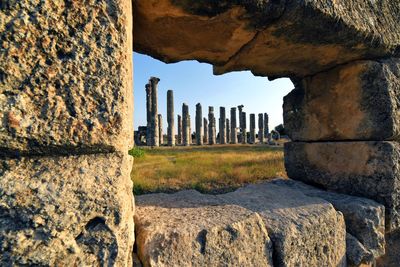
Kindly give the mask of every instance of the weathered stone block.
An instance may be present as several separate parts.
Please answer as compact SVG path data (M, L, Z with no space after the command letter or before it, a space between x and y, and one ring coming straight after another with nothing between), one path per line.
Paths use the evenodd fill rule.
M386 234L386 253L384 256L377 260L377 265L375 266L382 267L398 267L400 262L400 230L396 230L398 231L391 232Z
M136 200L137 208L135 216L136 232L136 239L138 250L138 254L144 266L272 266L272 245L264 224L259 215L239 206L223 204L221 200L213 196L202 195L195 190L183 191L172 195L164 194L155 194L138 196Z
M358 267L369 266L373 266L374 261L374 257L372 253L365 248L356 238L349 234L347 234L346 237L346 248L347 254L346 252L348 262L348 266L353 267L351 266Z
M299 141L362 140L398 140L400 136L400 87L400 59L394 58L388 60L374 61L361 61L337 67L331 70L303 79L297 83L296 88L284 98L284 118L285 126L292 140Z
M73 156L67 157L38 157L15 159L0 159L0 265L5 266L72 266L130 266L134 239L132 184L129 171L132 161L125 156L115 153L109 154Z
M275 1L247 0L228 1L224 0L214 1L182 0L154 0L152 1L134 1L135 29L135 51L149 54L166 62L173 62L190 59L196 59L214 64L214 72L219 74L235 70L250 70L256 74L271 77L293 76L302 77L314 74L341 64L360 59L377 58L399 53L400 39L400 8L398 2L392 0L370 1L299 0ZM179 38L170 38L176 34L179 30Z
M290 188L286 185L268 182L248 186L231 193L213 196L201 194L195 191L185 191L170 195L166 194L156 194L137 197L137 206L135 218L138 249L139 255L145 266L206 266L210 265L239 266L272 266L271 252L274 256L273 266L346 266L346 233L343 215L335 210L331 204L321 198L305 196L301 191Z
M23 0L1 2L0 10L0 153L5 154L69 153L107 152L118 150L124 151L133 143L132 116L132 25L131 2L118 0L82 1L48 1L42 2Z
M331 143L327 142L317 143L293 142L285 144L285 164L287 173L290 178L321 187L326 189L357 196L360 196L372 199L386 206L386 220L387 232L400 227L400 179L399 175L400 151L400 145L396 142L335 142Z
M385 207L381 204L369 199L352 196L318 189L312 186L307 185L301 182L288 179L277 179L272 182L275 184L282 185L302 193L310 197L317 197L325 200L332 204L336 210L342 212L345 220L347 233L352 235L352 239L356 238L357 242L350 241L354 246L359 247L356 243L360 243L362 247L356 249L365 250L368 252L363 256L372 255L373 258L378 258L385 254ZM358 254L363 251L359 251L355 254Z
M345 225L342 213L336 211L330 203L320 198L306 196L301 191L293 189L283 184L275 184L272 182L250 185L239 189L237 191L219 196L228 203L237 205L258 213L263 219L273 244L274 256L274 266L346 266L346 232Z

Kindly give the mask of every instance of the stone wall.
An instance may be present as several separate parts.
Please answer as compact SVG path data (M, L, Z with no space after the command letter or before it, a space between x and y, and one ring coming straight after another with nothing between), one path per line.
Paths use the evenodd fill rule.
M132 55L132 26L131 5L130 1L112 0L88 1L22 1L4 1L0 5L0 110L0 266L23 265L59 266L64 265L106 265L129 266L131 262L134 237L132 184L129 178L132 162L126 152L133 146Z

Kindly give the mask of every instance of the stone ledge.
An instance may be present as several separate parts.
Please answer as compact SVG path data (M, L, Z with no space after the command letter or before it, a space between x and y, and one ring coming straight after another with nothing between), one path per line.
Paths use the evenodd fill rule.
M173 194L153 194L136 197L137 205L135 218L138 253L145 266L174 265L206 266L212 258L214 266L220 263L229 266L237 266L237 260L245 266L250 265L256 261L272 263L269 255L273 255L273 266L292 266L296 265L319 266L323 265L346 266L346 231L342 214L334 209L331 204L320 198L306 196L301 192L282 185L267 182L260 184L247 186L231 193L213 196L200 194L196 191L184 191ZM253 227L251 223L256 218L261 218L262 226ZM266 253L259 249L253 249L256 244L265 244ZM239 242L241 250L236 252L232 245L234 241ZM202 240L207 240L203 246L199 246L199 236L203 236ZM266 230L264 235L257 234L264 226ZM249 230L251 238L246 238ZM212 244L220 244L217 248ZM231 237L226 239L225 234Z
M285 143L285 165L288 176L292 179L302 181L309 184L318 186L333 191L356 196L364 197L372 199L385 206L386 216L385 221L386 227L386 231L392 231L400 227L400 188L399 184L400 180L399 174L400 152L400 145L396 142L361 142L327 142L315 143L295 142Z

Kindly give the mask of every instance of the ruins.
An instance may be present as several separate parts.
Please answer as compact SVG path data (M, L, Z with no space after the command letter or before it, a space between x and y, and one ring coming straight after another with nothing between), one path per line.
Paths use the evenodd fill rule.
M259 143L264 143L264 118L263 114L258 114L258 129L259 127L258 135Z
M209 142L209 135L208 124L208 120L205 118L203 118L204 133L203 134L203 144L208 144Z
M209 109L208 118L209 124L208 128L209 132L208 136L209 138L209 145L213 145L216 144L216 120L214 114L214 107L211 107L210 105Z
M199 145L203 145L203 122L202 107L200 103L199 102L196 106L196 115L195 119L196 123L196 144Z
M225 123L226 125L226 114L225 107L220 107L220 111L219 126L219 134L220 132L219 139L219 144L226 144L226 139L227 131Z
M178 123L177 130L178 130L177 137L177 143L180 145L182 145L183 141L182 143L182 117L183 116L179 115L177 117L178 122L176 123Z
M355 1L267 1L249 0L227 1L160 0L138 1L104 0L92 1L21 1L0 2L0 108L0 263L5 266L132 266L134 242L140 261L148 266L199 266L222 265L265 266L398 266L400 242L398 90L400 86L400 4L398 0ZM244 69L271 79L290 77L296 87L284 100L284 121L292 141L285 145L285 163L289 179L247 186L234 192L213 196L192 191L139 197L135 206L130 176L133 160L126 154L133 145L132 49L170 63L192 59L213 64L215 75ZM149 140L152 146L159 146L157 98L158 77L149 81L151 89ZM187 105L181 115L183 144L188 145L191 137ZM214 109L209 107L209 144L216 144ZM255 114L250 114L250 140L255 144ZM231 144L236 138L236 121L231 116Z
M182 144L185 146L190 146L191 144L190 117L189 112L189 108L187 104L183 102L182 107Z
M231 107L230 122L231 126L230 135L230 143L233 144L237 144L237 126L236 113L236 109L234 106L232 109Z
M175 119L174 110L174 97L173 92L172 90L168 90L167 93L167 119L168 125L167 134L168 146L175 146L175 130L174 121L175 123L174 117Z

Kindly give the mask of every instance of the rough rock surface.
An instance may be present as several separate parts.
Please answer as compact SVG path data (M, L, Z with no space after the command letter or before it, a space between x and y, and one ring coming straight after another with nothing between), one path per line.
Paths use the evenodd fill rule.
M329 142L313 143L293 142L285 144L285 164L287 173L290 178L321 187L339 192L356 196L360 196L372 199L385 206L386 215L385 222L387 227L386 231L391 231L400 227L400 204L399 179L400 145L396 142L363 142Z
M132 161L124 156L115 153L100 155L87 155L64 157L38 157L15 159L0 159L0 266L7 266L76 266L123 266L131 264L132 251L134 240L133 218L132 183L129 178L129 171Z
M377 266L388 267L398 267L400 262L400 232L399 230L397 231L391 232L386 234L386 255L377 260Z
M228 194L215 196L203 195L195 191L183 191L172 195L162 194L155 194L137 197L137 208L135 217L138 253L145 266L188 266L207 266L209 259L214 259L214 265L233 266L252 266L253 261L271 263L271 252L274 256L272 266L345 266L346 262L345 227L343 216L333 208L331 204L320 198L309 197L298 191L292 189L287 186L269 183L248 186ZM232 246L232 242L237 242L238 251ZM268 235L272 241L272 248Z
M285 128L292 140L299 141L365 140L398 140L400 136L400 83L400 59L394 58L388 60L368 61L360 61L337 67L329 71L305 78L298 82L295 89L284 98L284 118Z
M346 230L348 234L351 234L353 239L356 238L363 248L365 250L375 258L377 258L385 254L385 210L384 206L372 200L368 199L330 192L318 189L300 182L288 179L286 180L280 180L278 179L273 181L274 184L283 185L300 192L310 197L316 197L324 199L333 205L335 209L343 213L346 225ZM353 241L351 243L355 245Z
M28 154L49 153L67 154L72 151L80 153L107 152L118 150L125 151L132 145L133 135L131 115L132 109L132 75L131 58L132 40L131 35L132 19L130 2L119 0L77 1L41 1L21 0L19 1L1 1L0 9L0 153Z
M374 257L372 253L366 249L365 248L356 238L349 234L347 234L346 237L346 254L349 266L360 266L363 264L367 265L372 265L374 261Z
M272 245L263 222L259 215L239 206L224 204L216 197L203 195L194 190L178 192L172 195L162 194L154 194L137 197L137 210L135 215L138 255L145 266L272 266Z
M316 73L344 63L360 59L371 59L399 53L400 37L400 6L397 0L368 1L296 0L261 1L262 0L212 1L182 0L150 0L148 1L134 1L134 31L135 37L134 50L151 55L166 62L173 62L190 59L195 59L212 63L215 67L215 73L223 73L235 70L250 70L257 74L273 77L284 76L293 76L302 77ZM178 34L180 38L170 38Z

